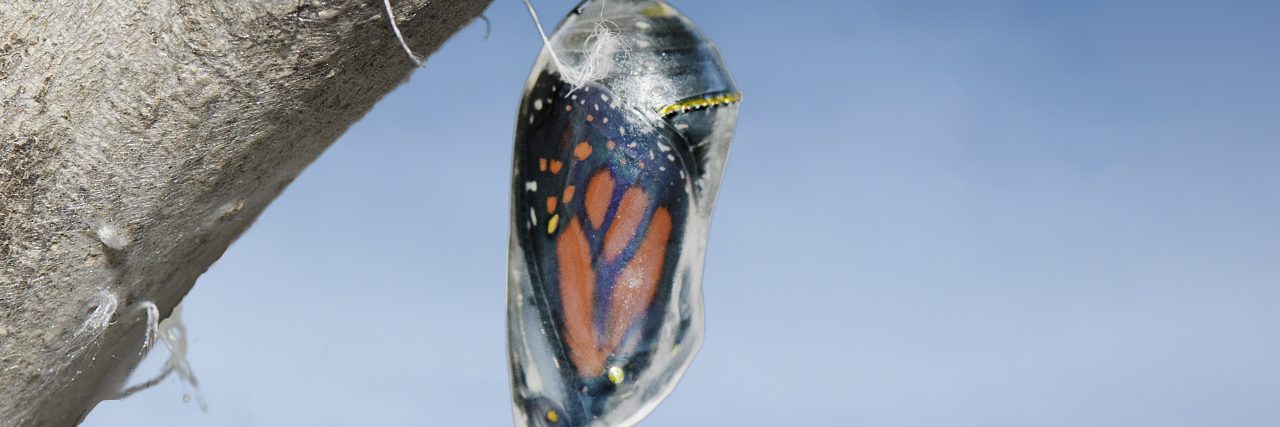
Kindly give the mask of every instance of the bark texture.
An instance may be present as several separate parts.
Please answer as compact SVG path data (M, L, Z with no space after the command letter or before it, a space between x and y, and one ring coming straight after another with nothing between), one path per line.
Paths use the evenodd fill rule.
M112 397L144 351L148 301L157 306L159 318L167 317L197 279L308 164L386 93L404 80L414 68L395 38L380 0L6 0L0 8L0 425L70 425L79 421L102 399ZM395 14L410 46L419 54L430 53L484 10L490 0L394 0Z

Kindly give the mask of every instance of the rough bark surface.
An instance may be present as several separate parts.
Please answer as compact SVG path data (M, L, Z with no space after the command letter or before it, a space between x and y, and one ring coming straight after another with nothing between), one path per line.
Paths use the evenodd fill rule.
M164 319L197 279L308 164L414 68L392 34L381 0L6 0L0 8L0 425L71 425L81 420L101 399L112 397L143 351L149 300ZM396 15L410 46L420 54L430 53L484 10L490 0L394 0Z

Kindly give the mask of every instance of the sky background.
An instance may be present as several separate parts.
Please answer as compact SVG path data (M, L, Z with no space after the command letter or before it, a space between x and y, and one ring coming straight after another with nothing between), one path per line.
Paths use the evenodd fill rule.
M746 97L711 234L704 280L708 329L703 349L677 390L644 423L655 426L1280 426L1280 89L1280 2L923 1L733 2L672 1L715 39ZM511 420L505 350L505 283L512 128L523 84L540 45L530 19L517 0L496 0L487 13L493 28L488 41L479 22L460 33L308 168L199 281L184 302L193 365L208 412L181 398L190 388L173 379L124 401L101 403L85 426L510 426ZM555 22L576 0L537 0L545 20ZM158 372L162 349L139 372Z

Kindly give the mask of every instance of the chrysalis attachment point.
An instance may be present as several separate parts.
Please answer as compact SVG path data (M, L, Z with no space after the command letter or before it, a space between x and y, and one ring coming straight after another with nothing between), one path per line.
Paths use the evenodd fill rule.
M389 22L396 37L403 49L414 64L418 67L422 67L424 64L424 60L415 54L408 45L400 30L395 18L393 10L391 5L390 0L383 0L384 7Z

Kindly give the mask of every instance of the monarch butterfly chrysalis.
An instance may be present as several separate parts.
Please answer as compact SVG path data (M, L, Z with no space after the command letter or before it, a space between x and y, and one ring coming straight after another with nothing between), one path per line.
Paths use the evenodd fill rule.
M632 425L644 417L671 391L693 359L703 336L701 277L709 223L734 128L741 97L717 49L687 17L661 0L586 0L562 22L540 54L526 86L516 124L508 294L508 343L516 424L523 426ZM624 48L604 53L611 66L587 82L568 79L557 63L579 66L601 52L588 45L604 25ZM555 61L547 48L555 48Z

